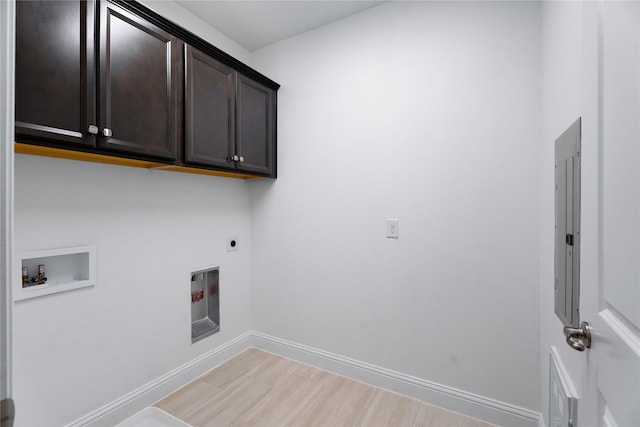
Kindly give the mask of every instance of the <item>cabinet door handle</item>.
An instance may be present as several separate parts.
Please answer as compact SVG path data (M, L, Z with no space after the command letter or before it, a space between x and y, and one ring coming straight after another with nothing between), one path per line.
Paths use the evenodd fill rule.
M245 160L243 156L240 156L239 159L240 162L244 162L244 160Z
M112 130L108 128L104 128L102 132L102 135L105 137L111 137L112 135Z
M90 134L97 135L99 130L97 126L93 125L89 125L87 129L87 132Z
M240 157L237 155L233 155L232 157L231 155L231 160L236 162L240 161Z

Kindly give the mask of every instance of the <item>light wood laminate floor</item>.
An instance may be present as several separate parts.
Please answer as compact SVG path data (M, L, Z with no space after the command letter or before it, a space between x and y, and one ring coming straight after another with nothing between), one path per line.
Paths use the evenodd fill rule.
M156 406L196 427L213 426L322 426L330 427L347 426L432 426L491 427L487 423L444 410L434 406L352 380L256 349L251 348L213 370L160 401Z

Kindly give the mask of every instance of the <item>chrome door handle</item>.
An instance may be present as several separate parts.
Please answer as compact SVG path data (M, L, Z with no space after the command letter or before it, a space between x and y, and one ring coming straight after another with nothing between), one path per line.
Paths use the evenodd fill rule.
M111 137L112 135L112 130L108 128L104 128L102 132L102 135L105 137Z
M580 328L574 328L566 325L563 329L567 344L574 349L578 351L583 351L587 348L591 348L591 329L588 323L583 321L580 326Z
M88 132L89 133L94 135L98 134L99 129L98 128L97 126L93 125L89 125L87 130Z

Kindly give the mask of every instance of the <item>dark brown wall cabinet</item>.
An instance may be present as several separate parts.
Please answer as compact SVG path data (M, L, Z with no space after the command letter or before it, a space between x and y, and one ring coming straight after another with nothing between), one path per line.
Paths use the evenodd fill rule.
M99 126L102 133L98 139L98 145L103 148L172 160L176 158L178 140L177 121L180 116L178 106L179 43L178 39L154 25L110 3L100 2L100 91Z
M111 3L103 2L97 6L92 2L54 1L18 1L17 5L16 88L16 137L32 137L47 142L59 142L78 147L93 147L145 157L172 160L176 158L178 139L177 128L178 106L179 40L162 29ZM99 12L100 27L98 32L99 54L97 59L94 39L96 16Z
M276 93L279 85L221 51L136 2L114 0L104 1L18 1L16 13L16 140L21 143L163 163L177 170L204 169L251 176L276 176Z
M185 123L185 163L256 173L269 176L274 172L275 152L275 91L243 75L201 51L190 46L186 46Z
M275 123L276 95L275 91L241 74L238 74L237 89L237 145L236 150L238 158L238 169L245 171L268 174L275 168Z
M66 143L71 145L96 147L95 136L87 132L88 125L96 123L96 104L94 32L95 12L93 3L58 1L18 1L16 5L16 71L15 75L16 95L15 104L16 136Z
M186 52L185 117L185 163L207 166L212 166L228 169L232 167L231 158L235 145L235 90L236 72L230 67L225 65L191 46L185 46Z

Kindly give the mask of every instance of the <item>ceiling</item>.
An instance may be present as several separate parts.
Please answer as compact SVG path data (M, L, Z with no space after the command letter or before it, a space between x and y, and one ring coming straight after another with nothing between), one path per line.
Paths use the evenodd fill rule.
M324 1L307 0L273 1L269 0L255 1L229 1L177 0L180 5L246 49L252 51L295 35L311 30L340 19L360 12L384 2L380 1L351 0L347 1L338 0Z

